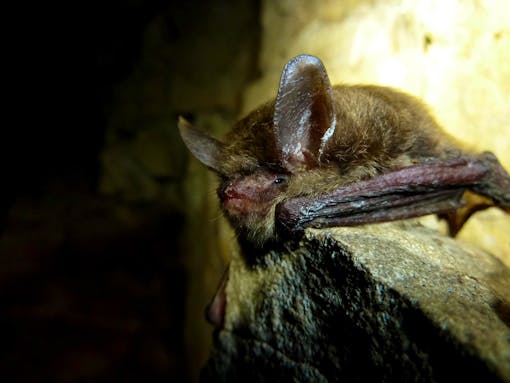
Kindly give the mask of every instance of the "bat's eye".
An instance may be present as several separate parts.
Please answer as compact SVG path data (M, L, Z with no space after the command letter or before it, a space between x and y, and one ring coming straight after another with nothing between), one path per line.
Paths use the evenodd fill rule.
M281 176L277 176L274 180L274 184L281 184L285 183L287 179L286 178L286 177Z

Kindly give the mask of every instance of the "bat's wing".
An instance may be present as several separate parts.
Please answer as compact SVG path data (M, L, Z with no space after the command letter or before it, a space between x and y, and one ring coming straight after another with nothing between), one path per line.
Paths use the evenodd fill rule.
M348 226L368 223L390 221L421 216L429 214L440 214L448 220L452 234L456 233L473 212L491 206L498 206L510 213L510 177L503 168L492 153L484 153L477 157L466 156L455 160L415 165L386 173L370 179L343 186L330 193L317 197L298 197L284 201L276 207L276 223L279 231L286 233L298 233L308 227L318 228L336 226ZM467 189L487 198L463 201L462 196Z

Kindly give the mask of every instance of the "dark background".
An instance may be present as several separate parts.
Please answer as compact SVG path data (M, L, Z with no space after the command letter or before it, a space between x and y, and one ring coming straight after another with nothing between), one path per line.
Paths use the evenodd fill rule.
M143 381L150 382L189 381L198 374L190 360L194 358L184 334L186 315L191 268L184 231L190 219L182 186L186 178L187 154L175 130L175 120L180 113L193 119L212 114L233 118L238 111L242 88L257 75L256 58L259 32L259 1L167 1L134 0L126 1L80 1L63 4L21 5L12 15L15 20L9 39L13 68L7 75L14 84L8 98L19 106L9 111L17 117L4 131L15 134L4 135L4 178L0 217L0 380L6 382L98 382ZM104 168L103 153L116 153L117 148L128 148L113 163L128 163L131 145L141 133L156 125L168 133L168 151L176 161L166 175L146 174L159 191L149 196L136 194L137 187L121 182L114 187L101 187L113 176ZM152 151L150 139L146 144L148 153Z

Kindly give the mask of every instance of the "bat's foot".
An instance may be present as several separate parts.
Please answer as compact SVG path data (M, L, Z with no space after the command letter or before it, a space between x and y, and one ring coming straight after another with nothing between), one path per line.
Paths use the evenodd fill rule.
M455 237L467 221L474 213L488 208L494 206L492 199L467 191L463 194L463 200L465 205L456 210L440 214L439 217L446 220L448 227L448 232L451 237Z

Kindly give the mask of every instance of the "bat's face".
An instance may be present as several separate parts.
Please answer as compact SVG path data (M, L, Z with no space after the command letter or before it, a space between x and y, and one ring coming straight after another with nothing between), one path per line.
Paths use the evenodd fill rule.
M289 176L268 171L261 170L251 174L235 177L228 179L221 184L218 190L218 195L220 199L222 207L226 215L234 227L251 242L262 244L274 235L274 216L275 206L282 200L288 185Z

